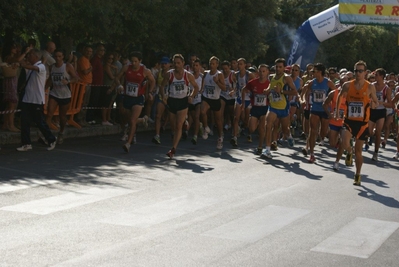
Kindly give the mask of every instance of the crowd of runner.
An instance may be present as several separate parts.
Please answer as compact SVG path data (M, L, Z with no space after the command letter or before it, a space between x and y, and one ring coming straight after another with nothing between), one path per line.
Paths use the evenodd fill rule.
M306 146L301 149L310 164L317 160L314 151L317 143L324 146L327 138L330 147L336 150L336 160L332 168L338 171L340 158L345 153L345 165L352 166L354 157L356 169L353 184L361 185L362 152L374 144L373 160L377 162L380 147L385 148L389 137L397 139L397 104L399 97L396 75L379 68L374 71L368 69L365 61L355 62L353 71L325 67L322 63L309 64L303 72L298 64L287 66L284 58L277 58L272 66L261 64L257 67L253 66L243 58L229 61L221 61L214 56L204 62L194 55L186 62L182 54L175 54L171 59L165 56L148 68L142 62L141 52L132 52L123 61L117 52L106 52L103 44L96 45L93 57L93 46L83 46L79 57L72 53L67 59L62 50L56 50L54 43L48 42L46 50L41 52L29 46L20 56L11 49L11 55L4 58L7 65L25 68L25 93L22 98L21 131L22 146L16 149L22 151L32 150L29 134L30 122L35 121L43 135L42 141L48 143L50 150L62 142L71 95L68 84L78 82L86 83L86 91L82 107L92 106L101 108L101 125L111 125L111 109L116 103L118 114L118 119L123 131L124 151L129 152L134 141L137 125L155 124L155 134L151 142L161 145L161 132L169 122L172 134L172 148L165 154L171 159L175 156L180 140L190 138L194 145L207 139L209 135L218 134L216 148L220 150L225 144L225 136L229 135L229 145L235 148L239 146L239 136L246 136L241 142L252 142L254 132L259 138L254 152L263 158L271 159L279 144L287 142L290 147L295 146L295 138L306 138ZM4 101L11 103L7 109L16 108L17 98L15 86L16 77L5 77L3 81ZM48 128L48 124L53 122L53 113L58 106L60 130L56 139ZM13 113L3 115L3 130L20 131L15 126ZM93 122L93 115L83 110L80 114L80 123L85 126ZM44 88L50 88L46 119L40 107L45 103ZM393 158L398 159L399 145Z

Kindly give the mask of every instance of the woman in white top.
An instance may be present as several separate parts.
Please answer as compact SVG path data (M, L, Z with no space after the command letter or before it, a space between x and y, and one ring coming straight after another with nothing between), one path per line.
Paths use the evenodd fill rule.
M67 120L67 112L70 106L71 99L71 95L70 84L78 81L79 79L73 66L69 63L64 63L64 52L61 50L55 50L54 55L56 63L51 66L49 79L47 81L46 88L50 87L47 110L47 115L46 120L48 125L50 125L52 120L53 115L58 105L59 109L60 129L57 140L57 144L62 144L63 140L63 135L65 127Z

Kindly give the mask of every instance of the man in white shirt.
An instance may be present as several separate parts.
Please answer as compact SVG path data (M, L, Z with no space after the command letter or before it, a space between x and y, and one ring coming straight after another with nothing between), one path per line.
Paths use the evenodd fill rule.
M56 138L51 132L45 120L45 117L43 112L43 108L45 101L45 93L46 71L44 64L40 61L41 55L40 51L36 49L33 49L27 54L26 59L28 62L21 61L21 66L27 70L26 78L27 77L24 95L22 99L21 110L21 138L22 146L16 149L19 151L25 151L32 150L30 135L30 126L32 120L35 123L43 135L49 145L48 150L54 149L56 142Z

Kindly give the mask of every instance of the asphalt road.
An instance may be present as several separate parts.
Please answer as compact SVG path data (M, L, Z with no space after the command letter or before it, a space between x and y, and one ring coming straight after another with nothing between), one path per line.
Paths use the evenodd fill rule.
M379 163L371 162L372 152L365 152L362 186L352 186L354 167L345 167L343 159L339 173L332 170L335 152L324 147L316 147L316 164L309 164L300 152L300 141L295 148L280 147L272 160L264 160L253 154L257 139L250 145L241 137L239 149L232 149L226 137L222 151L216 151L216 136L205 141L201 139L196 147L188 141L182 141L174 160L169 160L165 154L170 148L171 142L168 132L162 136L162 145L151 144L152 133L138 133L138 143L132 147L129 154L123 153L122 144L117 135L66 140L53 151L47 151L43 145L35 144L32 152L17 152L14 145L3 146L0 155L0 266L399 266L399 162L391 158L394 152L392 140L381 152Z

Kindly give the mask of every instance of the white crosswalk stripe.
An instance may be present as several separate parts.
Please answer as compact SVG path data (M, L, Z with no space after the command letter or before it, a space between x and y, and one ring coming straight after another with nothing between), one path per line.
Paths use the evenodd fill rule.
M362 258L369 258L399 227L399 222L391 222L358 217L343 227L337 232L319 244L310 250L314 251L343 255L345 255Z

